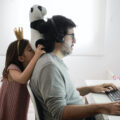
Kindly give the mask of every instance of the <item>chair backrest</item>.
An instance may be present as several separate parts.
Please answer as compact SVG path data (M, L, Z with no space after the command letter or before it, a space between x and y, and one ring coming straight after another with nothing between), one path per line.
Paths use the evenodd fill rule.
M34 95L30 87L29 83L28 82L27 87L28 91L30 95L31 101L32 101L35 112L35 114L36 120L40 120L40 117L39 116L37 107Z

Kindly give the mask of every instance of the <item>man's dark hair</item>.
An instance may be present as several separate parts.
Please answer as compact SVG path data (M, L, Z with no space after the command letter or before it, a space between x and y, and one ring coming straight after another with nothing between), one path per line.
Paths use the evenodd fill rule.
M52 52L54 49L55 45L55 41L58 42L64 42L63 38L67 33L69 31L66 31L70 28L73 28L77 26L75 24L72 20L60 15L56 15L54 16L50 19L47 20L47 23L46 21L42 27L42 30L39 32L43 33L45 40L39 40L35 43L37 43L36 46L39 44L43 44L45 47L46 52Z

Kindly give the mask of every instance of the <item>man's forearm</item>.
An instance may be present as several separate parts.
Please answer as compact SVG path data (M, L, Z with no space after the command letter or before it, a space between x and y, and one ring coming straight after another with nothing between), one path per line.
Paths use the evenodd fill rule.
M93 116L97 114L104 113L104 111L102 110L104 110L106 105L104 104L92 104L90 105L80 105L82 106L78 105L67 105L64 109L62 120L79 120L77 119L81 120L80 119Z
M111 88L115 90L117 90L117 87L111 83L107 84L103 84L97 85L89 86L78 88L77 89L80 93L82 96L83 96L89 93L99 93L107 91L108 93L110 91L110 87Z

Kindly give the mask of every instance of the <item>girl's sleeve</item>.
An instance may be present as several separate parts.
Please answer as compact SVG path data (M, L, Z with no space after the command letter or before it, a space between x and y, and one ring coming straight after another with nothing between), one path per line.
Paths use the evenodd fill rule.
M7 70L7 71L12 70L16 70L20 72L21 72L20 68L14 64L11 64L11 66L10 64Z

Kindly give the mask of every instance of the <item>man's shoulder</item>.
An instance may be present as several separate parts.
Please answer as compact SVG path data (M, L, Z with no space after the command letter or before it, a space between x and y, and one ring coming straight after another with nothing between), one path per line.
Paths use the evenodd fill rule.
M42 55L39 60L38 60L36 65L43 67L48 66L46 65L54 64L55 66L55 62L53 58L50 53L45 53L47 54Z

